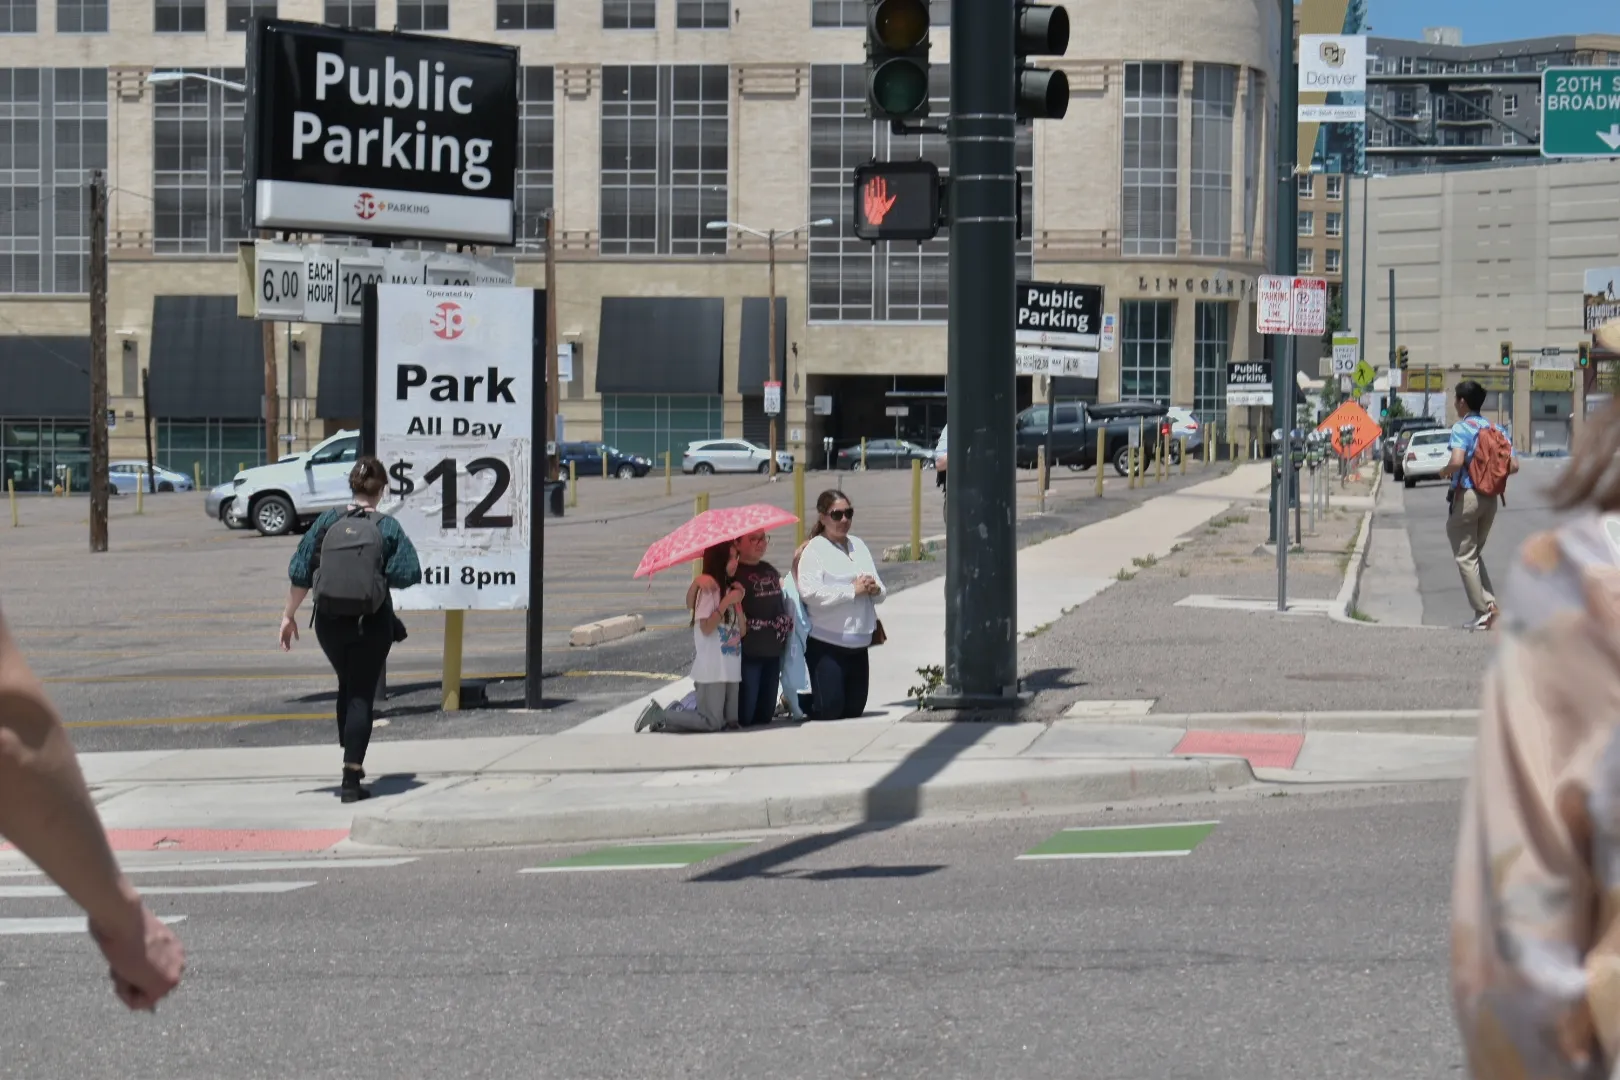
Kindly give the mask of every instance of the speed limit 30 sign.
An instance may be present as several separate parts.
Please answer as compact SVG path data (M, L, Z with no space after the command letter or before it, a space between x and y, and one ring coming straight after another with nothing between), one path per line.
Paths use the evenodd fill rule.
M542 549L541 499L534 497L535 432L544 426L544 294L532 289L505 287L448 288L392 284L375 286L374 328L367 326L367 341L375 343L374 356L368 356L368 398L374 405L375 452L389 473L389 488L380 509L396 518L417 547L423 568L423 584L397 594L397 607L410 610L509 610L530 608L532 586L538 603L540 553Z

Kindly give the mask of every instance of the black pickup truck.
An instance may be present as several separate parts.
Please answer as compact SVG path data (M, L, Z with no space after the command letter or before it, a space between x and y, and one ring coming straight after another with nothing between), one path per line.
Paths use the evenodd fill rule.
M1131 433L1140 428L1148 462L1154 459L1159 427L1167 419L1166 405L1149 402L1125 402L1102 404L1058 402L1052 417L1052 465L1065 465L1077 471L1089 468L1097 462L1098 441L1103 440L1105 458L1122 477L1128 472ZM1048 405L1040 404L1022 410L1016 421L1017 465L1026 468L1035 468L1039 448L1047 442Z

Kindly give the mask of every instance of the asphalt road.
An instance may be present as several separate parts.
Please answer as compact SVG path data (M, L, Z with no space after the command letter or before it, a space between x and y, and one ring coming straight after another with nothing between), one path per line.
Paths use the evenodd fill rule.
M228 531L200 513L201 496L175 495L150 498L140 518L130 497L114 502L109 553L87 553L86 500L21 500L22 528L7 531L0 546L0 600L32 663L48 683L82 750L283 745L330 741L334 681L310 631L288 656L274 648L276 617L286 593L286 564L297 538ZM384 739L553 733L567 729L687 673L691 659L683 568L640 582L630 577L646 546L690 517L695 493L709 491L711 507L766 501L792 507L793 484L750 477L675 477L673 496L665 496L662 478L581 481L579 507L548 523L542 656L545 709L524 712L524 612L472 612L467 617L463 668L466 678L486 686L492 707L447 714L441 711L442 617L437 613L404 613L412 634L391 653ZM1020 542L1027 543L1109 517L1164 492L1216 475L1193 463L1187 473L1133 492L1109 470L1106 497L1097 500L1091 473L1058 472L1048 513L1037 517L1032 476L1019 474ZM875 550L907 541L911 532L910 475L844 473L807 475L807 502L830 483L845 489L857 508L857 531ZM631 611L645 615L648 632L618 643L587 649L570 648L567 633L575 625ZM943 559L882 567L889 587L902 588L945 572ZM932 486L923 487L923 535L942 533L942 499ZM792 551L793 532L783 529L772 546L778 561Z
M762 837L742 850L681 869L519 874L581 849L442 854L403 865L135 874L141 886L311 882L283 893L151 896L161 915L180 915L191 966L184 988L153 1017L128 1015L115 1003L92 945L77 933L8 937L0 958L0 1072L9 1077L317 1078L354 1076L615 1078L908 1077L1105 1078L1109 1080L1430 1080L1462 1070L1449 1010L1446 924L1458 791L1453 784L1362 792L1231 798L1098 814ZM1065 826L1219 821L1187 857L1015 861ZM0 918L69 915L65 899L0 899ZM0 876L6 886L40 879Z
M1461 628L1474 620L1444 529L1449 505L1445 502L1446 486L1443 482L1425 482L1412 489L1403 490L1404 519L1417 576L1424 625ZM1566 464L1566 459L1524 458L1519 475L1510 483L1505 505L1498 510L1485 550L1485 565L1504 583L1515 553L1530 535L1550 527L1558 519L1550 507L1550 489Z

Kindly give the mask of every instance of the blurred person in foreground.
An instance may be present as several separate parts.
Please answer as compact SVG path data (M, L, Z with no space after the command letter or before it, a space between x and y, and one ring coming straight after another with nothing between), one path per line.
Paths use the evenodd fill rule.
M42 686L28 666L0 612L0 833L50 877L87 914L90 934L107 959L116 995L132 1010L150 1010L179 983L185 965L182 947L172 930L153 915L117 865L66 731Z
M1574 457L1556 489L1555 505L1571 514L1563 525L1531 537L1520 551L1502 596L1499 651L1487 675L1473 778L1465 797L1453 894L1452 981L1458 1020L1473 1080L1611 1078L1620 1062L1620 409L1620 404L1587 423Z

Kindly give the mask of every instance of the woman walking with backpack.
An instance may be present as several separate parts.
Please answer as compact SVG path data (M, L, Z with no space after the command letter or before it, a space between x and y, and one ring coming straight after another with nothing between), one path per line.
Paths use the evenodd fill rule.
M330 509L320 516L302 540L289 565L290 589L280 625L280 644L285 652L299 636L295 617L306 595L315 592L313 624L319 644L338 676L336 715L340 745L344 752L341 797L345 804L371 797L362 786L363 762L373 727L375 695L387 657L397 635L390 591L419 584L422 574L415 548L396 521L375 509L386 486L386 469L376 457L360 457L349 476L353 499L346 507Z

